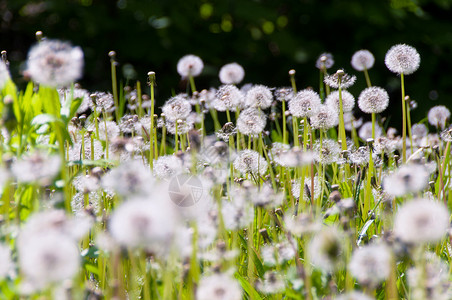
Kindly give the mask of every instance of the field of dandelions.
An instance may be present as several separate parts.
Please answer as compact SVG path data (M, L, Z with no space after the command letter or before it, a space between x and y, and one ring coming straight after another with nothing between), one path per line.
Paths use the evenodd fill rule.
M288 70L287 87L270 87L254 84L241 85L246 72L238 63L227 63L218 72L222 86L196 88L195 78L202 74L204 64L200 57L188 55L181 58L174 73L187 83L187 91L167 99L154 99L158 74L149 71L147 83L136 82L125 88L116 74L116 55L110 51L112 91L87 91L75 82L82 77L83 51L69 43L45 38L39 32L37 44L30 49L23 76L30 81L24 90L19 90L9 73L7 53L3 51L0 66L1 151L0 182L0 299L195 299L199 300L236 299L452 299L450 209L452 205L451 181L452 177L450 111L444 106L434 106L420 123L410 117L412 107L404 77L415 72L420 64L420 56L414 47L402 44L391 47L383 60L367 50L359 50L351 57L352 75L335 68L332 53L323 53L312 67L314 75L320 78L318 88L296 86L296 70ZM375 63L386 64L389 76L400 77L400 96L392 99L384 88L373 85L371 68ZM402 106L402 129L385 126L379 114L387 108L390 101ZM346 91L357 80L365 80L367 87L358 96ZM359 110L369 115L369 123L353 116Z

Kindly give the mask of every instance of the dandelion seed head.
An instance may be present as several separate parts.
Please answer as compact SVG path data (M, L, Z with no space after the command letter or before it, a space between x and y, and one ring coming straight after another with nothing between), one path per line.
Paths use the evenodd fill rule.
M232 85L222 85L218 90L215 95L215 99L212 101L212 105L216 110L220 111L224 111L228 110L231 111L235 111L237 107L240 107L244 101L244 95L236 86Z
M351 112L344 112L344 126L347 131L352 131L354 127L355 129L359 128L362 124L363 123L362 118L356 119L355 118L353 115L354 114L350 111Z
M182 162L180 158L174 155L164 155L166 156L161 156L157 159L154 161L153 168L153 172L155 176L161 179L168 179L174 176L183 172L182 166Z
M180 95L178 95L168 100L162 108L162 112L164 113L167 120L173 122L174 122L180 119L186 119L190 114L192 110L191 104L189 102L186 98Z
M167 130L170 134L176 135L176 125L177 127L177 134L180 135L184 135L194 128L194 123L191 121L187 119L188 120L179 120L175 122L168 121L168 119L165 123L165 126Z
M334 74L328 75L325 76L324 80L325 84L326 84L332 88L338 89L340 86L342 89L346 89L350 87L354 84L356 80L356 76L347 74L342 71L344 70L337 70L339 71Z
M247 227L247 226L253 222L255 216L254 211L254 206L252 203L245 201L242 197L238 197L229 201L223 201L222 206L221 212L223 217L223 221L226 229L231 230L235 230Z
M196 76L200 75L204 67L204 64L200 57L193 55L188 55L184 56L178 61L177 68L177 72L184 78L190 76L196 77Z
M333 55L330 53L322 53L318 58L316 62L316 68L321 69L327 69L331 68L334 64L334 62Z
M410 201L404 204L398 211L395 217L394 226L394 231L395 235L405 242L414 244L431 243L435 243L444 237L449 227L449 213L446 207L441 203L422 198Z
M284 101L290 101L294 96L293 89L289 87L283 87L275 90L274 95L275 93L275 98L276 100L281 102Z
M72 197L71 204L72 211L76 217L81 217L85 216L86 212L87 208L88 209L96 214L100 213L100 200L101 202L100 194L97 192L90 192L88 193L78 192ZM87 197L88 203L88 205L85 204L85 197Z
M303 200L307 201L311 201L311 196L314 200L320 197L321 187L318 177L319 176L314 176L314 190L312 190L312 181L310 177L305 178L304 180L303 187ZM297 199L300 197L301 189L301 180L298 180L292 183L292 192L293 196Z
M84 137L84 142L82 145L82 141L77 141L70 147L69 152L69 156L70 160L76 161L84 159L91 160L91 159L96 160L101 158L104 154L102 143L100 141L96 140L91 141L91 137Z
M426 187L428 182L429 174L428 170L422 165L414 164L402 166L398 169L392 174L385 177L383 181L383 187L386 193L395 196L401 196L410 193L421 191Z
M322 141L322 145L320 145L320 142L316 142L314 146L315 160L318 162L325 164L331 164L338 161L341 149L339 145L336 140L330 139L325 139Z
M368 70L373 67L375 60L374 56L373 55L370 51L366 50L359 50L353 54L351 61L352 66L355 70L360 71Z
M244 174L249 173L254 174L252 175L260 176L264 175L268 168L268 164L266 160L257 152L253 150L247 150L243 150L239 152L237 158L235 159L233 164L235 169Z
M253 108L248 108L240 113L239 117L237 120L237 127L238 131L245 135L249 135L254 136L259 134L263 131L265 127L267 122L266 115L261 111L257 109Z
M48 155L41 152L37 151L29 155L25 156L12 163L11 170L12 174L14 175L18 182L31 183L37 183L43 185L43 186L51 184L54 177L59 173L61 165L61 160L59 156L55 155Z
M196 291L196 300L238 300L242 299L242 290L238 282L229 275L225 273L223 274L215 274L208 276L202 277L199 283L198 287Z
M311 115L310 120L310 121L312 128L317 129L327 130L338 125L339 121L338 111L333 107L332 106L324 105L320 105L319 107L314 114Z
M411 129L412 134L413 138L418 139L425 137L428 133L428 129L425 124L419 123L418 124L414 124Z
M449 129L444 129L440 134L440 138L445 142L452 142L452 127L447 128Z
M231 63L224 65L220 70L219 74L219 78L222 84L239 84L243 79L245 75L245 72L243 67L237 63Z
M404 73L402 74L408 75L413 73L419 68L420 62L420 55L414 47L404 44L399 44L391 47L386 54L385 59L385 63L387 67L391 72L399 74Z
M319 232L315 235L309 244L308 249L313 265L327 272L332 272L342 267L343 263L343 252L344 238L342 233L338 229L334 227L330 227Z
M358 136L364 141L367 141L367 139L372 138L372 122L365 122L361 127L358 132ZM377 124L375 124L375 138L377 138L381 136L382 134L382 128Z
M264 277L262 281L258 281L257 284L257 289L261 292L267 294L273 294L283 292L285 288L285 284L283 279L281 275L275 272L269 271L264 274Z
M337 300L375 300L375 298L369 296L361 292L357 291L353 291L343 294L342 294L335 298Z
M390 154L394 152L396 150L397 146L397 141L390 139L386 137L380 137L376 138L373 144L373 147L376 154L387 153L385 154Z
M2 244L0 244L0 261L2 262L0 265L0 279L3 279L7 277L13 277L15 273L15 267L11 257L11 253L10 248Z
M350 154L349 158L352 164L359 165L365 165L369 163L370 156L370 152L368 148L363 146L364 147L360 147L354 151L350 153Z
M342 101L343 109L343 113L352 111L355 105L355 99L352 94L345 90L341 92ZM329 94L325 100L325 104L332 106L335 111L339 111L340 108L339 103L339 91L334 91Z
M111 112L114 108L114 99L112 94L110 93L100 92L96 92L90 95L90 96L92 100L91 105L91 107L99 112Z
M228 142L230 137L232 137L236 135L237 133L237 129L232 122L227 122L222 128L216 132L216 136L221 139L225 142Z
M361 110L366 113L380 113L384 111L388 107L389 101L389 96L387 92L383 88L377 87L368 87L362 91L358 99L358 105Z
M372 288L377 287L379 283L383 281L389 277L391 268L390 263L391 255L388 248L386 246L378 244L372 244L356 249L353 253L349 265L349 269L351 273L357 280L360 284Z
M78 99L76 98L82 99L82 101L76 112L79 114L84 112L89 108L90 108L92 104L90 94L87 90L83 89L76 85L74 89L72 90L68 88L63 88L58 90L60 97L60 101L62 105L72 97L72 99Z
M446 107L442 105L438 105L431 108L428 113L428 120L431 125L436 127L440 129L444 129L447 121L449 120L450 116L450 110Z
M68 43L56 40L44 40L31 48L28 54L27 65L27 73L31 76L32 80L40 84L53 87L64 87L69 85L80 78L82 76L83 60L83 52L80 47L74 47Z
M3 89L6 84L9 79L10 81L10 75L8 67L5 62L1 61L0 62L0 90Z
M123 116L122 116L119 122L119 124L118 126L121 132L127 134L129 134L135 132L138 122L138 117L137 115L133 115L127 114Z
M299 92L289 101L288 106L289 110L293 116L302 118L306 117L310 117L316 112L318 108L321 104L321 100L319 95L315 91L309 90L303 90Z
M273 99L273 95L271 91L268 87L261 85L255 85L249 90L248 91L245 96L245 105L249 107L253 107L258 108L265 109L271 106Z
M120 132L119 126L117 125L115 121L108 121L100 120L98 123L98 128L99 134L98 138L102 141L111 140L119 136ZM94 132L96 131L95 124L91 123L88 129Z

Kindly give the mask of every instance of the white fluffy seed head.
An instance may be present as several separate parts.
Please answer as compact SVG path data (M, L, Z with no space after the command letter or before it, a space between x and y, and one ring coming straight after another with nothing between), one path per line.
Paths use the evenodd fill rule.
M168 179L175 175L179 174L183 172L182 164L182 160L178 157L174 155L164 155L166 156L161 156L156 160L154 161L153 168L153 172L155 176L161 179Z
M342 89L346 89L350 87L354 84L356 80L356 76L347 74L342 71L344 70L337 70L339 71L334 74L328 75L325 76L324 80L325 84L333 88L338 89L340 86Z
M411 193L419 192L426 188L428 183L428 179L430 174L424 165L413 164L411 165L403 165L392 174L385 177L383 181L383 187L386 193L393 196L402 196Z
M3 88L7 82L10 78L10 75L9 70L5 62L1 61L0 61L0 90L3 89Z
M243 79L245 75L245 72L243 67L237 63L231 63L223 66L220 70L219 74L219 78L222 84L239 84Z
M370 51L366 50L359 50L353 54L351 61L352 66L355 70L360 71L368 70L373 67L375 60L374 56L373 55Z
M367 139L372 138L372 122L365 122L361 127L358 132L359 137L364 141L367 141ZM381 136L382 134L382 128L377 124L375 124L375 138L377 138Z
M233 164L235 169L244 174L249 173L260 176L264 175L267 170L268 164L266 160L257 152L253 150L247 150L242 150L238 155Z
M249 107L254 107L258 108L265 109L271 106L273 100L273 96L271 91L268 87L261 85L255 85L246 93L245 100L245 105Z
M206 276L202 277L199 283L198 287L196 291L196 300L238 300L242 299L242 289L237 281L227 274L212 274L214 275Z
M377 244L371 244L358 249L353 252L349 265L349 269L351 273L361 285L373 288L377 287L379 283L385 280L389 276L391 268L390 263L391 255L388 248L386 246Z
M330 164L338 161L341 149L339 145L336 140L330 139L323 139L321 147L319 142L317 142L314 146L315 156L315 160L321 163L326 164Z
M350 93L348 91L344 90L345 91L341 91L341 95L343 108L343 112L348 112L352 111L355 105L355 100L354 96ZM339 111L339 91L332 91L325 100L325 104L332 106L336 111Z
M189 115L192 110L192 109L191 105L187 99L180 95L176 96L169 99L162 108L162 112L165 114L166 120L168 120L172 122L174 122L180 119L186 119Z
M241 112L237 120L237 128L242 134L247 135L257 135L261 133L264 129L266 125L266 115L261 111L257 109L253 108L249 108Z
M443 129L444 129L447 121L450 117L450 110L446 107L442 105L438 105L431 108L428 113L428 120L430 124L438 128Z
M212 102L212 106L218 111L224 111L228 110L231 111L235 111L238 106L240 106L243 101L244 97L243 93L234 85L222 85L215 94L215 98Z
M416 244L435 242L439 241L446 233L449 226L449 213L446 207L441 203L426 199L415 199L403 205L396 214L394 224L394 234L404 242Z
M391 47L386 54L385 59L385 63L387 67L390 71L398 74L402 73L406 75L414 73L419 67L420 63L420 55L414 47L404 44L399 44Z
M183 56L178 62L177 67L177 71L182 77L186 77L191 76L195 77L201 74L202 70L203 70L204 66L203 62L200 57L193 55L189 55Z
M385 110L389 103L389 96L385 89L378 87L368 87L362 91L358 99L358 105L361 110L366 113L379 113Z
M322 105L321 104L314 114L310 117L310 121L311 125L314 129L319 129L326 130L331 128L335 126L339 123L339 119L338 112L335 108L334 106Z
M425 124L421 123L417 123L412 126L411 130L413 137L413 138L417 139L425 137L428 133L428 129Z
M330 53L322 53L318 58L316 62L316 68L321 69L327 69L331 68L334 64L334 62L333 55Z
M321 100L319 95L315 91L306 89L299 92L289 101L288 106L290 112L293 116L302 118L307 117L311 117L316 111L321 104Z
M27 67L27 72L34 81L40 84L53 87L63 87L69 85L81 77L83 65L83 52L80 47L72 47L72 45L68 43L56 40L45 40L32 47L28 54Z
M343 251L344 239L343 235L337 228L333 227L329 227L328 229L325 229L316 234L310 243L308 249L313 265L327 272L331 272L338 269L342 266L343 260Z

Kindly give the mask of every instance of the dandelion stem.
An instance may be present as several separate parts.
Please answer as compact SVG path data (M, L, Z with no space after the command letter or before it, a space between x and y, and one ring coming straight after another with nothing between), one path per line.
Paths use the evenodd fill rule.
M401 78L401 83L402 103L402 129L402 155L402 159L403 163L406 163L406 112L405 95L404 78L404 74L402 73L400 74Z

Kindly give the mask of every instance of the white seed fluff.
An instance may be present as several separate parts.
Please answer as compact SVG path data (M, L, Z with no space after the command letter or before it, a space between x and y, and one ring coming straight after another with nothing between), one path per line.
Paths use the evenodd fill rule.
M162 111L165 115L166 119L172 122L174 122L180 119L186 119L189 115L192 110L192 109L191 105L187 99L182 96L176 96L171 98L166 102L162 108Z
M193 55L188 55L184 56L178 61L177 68L177 72L183 77L193 76L194 77L200 75L204 67L204 64L200 57Z
M238 300L242 299L242 289L237 281L227 274L212 274L214 275L206 276L202 277L199 283L196 293L196 300Z
M268 87L261 85L255 85L249 90L248 91L245 96L245 105L249 107L253 107L258 108L265 109L271 106L273 100L273 96L271 91Z
M53 87L63 87L69 85L81 77L83 65L83 52L80 47L72 47L72 45L68 43L56 40L45 40L32 47L28 54L27 67L27 73L31 76L32 80L40 84Z
M439 241L446 233L449 227L449 213L444 204L434 201L426 199L415 199L403 205L396 214L394 224L394 231L395 235L405 242L415 244L435 242Z
M378 87L368 87L362 91L358 99L358 105L361 110L366 113L379 113L384 111L387 107L389 103L389 96L386 90L382 88Z
M370 51L366 50L359 50L353 54L351 61L352 66L355 70L360 71L368 70L373 67L375 60L374 56L373 55Z
M239 152L237 158L235 159L233 164L235 169L239 171L244 174L249 173L256 175L264 175L267 169L268 165L267 161L257 152L253 150L248 150L243 150Z
M414 47L404 44L399 44L391 47L386 54L385 59L385 63L387 67L391 72L399 74L403 74L408 75L413 73L419 68L420 62L420 55Z
M310 117L316 112L318 108L321 104L321 100L319 95L315 91L306 89L299 92L289 101L288 106L290 112L293 116L302 118L306 117Z
M383 245L379 245L371 244L358 249L353 252L349 265L349 269L351 273L357 280L361 284L370 287L375 287L389 276L391 268L390 263L391 255L388 248Z
M403 165L392 174L387 176L383 180L383 187L386 193L393 196L400 196L421 191L427 187L429 177L429 173L425 166L416 164L412 164L410 165Z
M242 134L247 135L257 135L261 133L264 129L266 125L266 115L261 111L257 109L253 108L248 108L240 113L239 117L237 120L237 128Z
M447 120L449 120L451 114L449 109L446 107L442 105L438 105L431 108L428 113L428 120L430 124L438 128L443 129L444 129L446 124Z
M219 74L219 78L222 84L239 84L243 79L245 75L245 72L243 67L237 63L231 63L223 66L220 70Z
M348 112L352 111L355 105L355 100L354 96L350 93L348 91L344 90L345 91L341 91L342 104L343 108L343 112ZM330 106L334 108L338 112L340 108L339 103L340 105L339 98L339 91L334 91L329 94L325 100L325 104Z

